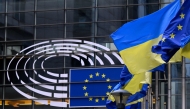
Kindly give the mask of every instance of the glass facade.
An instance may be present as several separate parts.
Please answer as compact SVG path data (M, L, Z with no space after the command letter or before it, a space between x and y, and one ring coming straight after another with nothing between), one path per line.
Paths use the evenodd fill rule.
M0 0L0 109L11 109L15 108L20 109L63 109L63 107L59 107L51 106L50 103L58 101L63 102L68 102L69 97L58 97L52 96L48 92L57 87L68 87L69 83L59 82L56 76L60 77L63 76L63 82L68 74L70 69L77 68L91 68L104 67L123 66L122 62L117 59L118 54L113 55L112 53L117 51L109 35L125 23L140 17L147 15L156 11L165 6L174 0ZM56 48L51 45L56 45L55 41L66 40L67 43L71 43L79 44L78 40L83 44L87 41L96 43L110 49L108 51L101 49L96 46L91 47L97 50L89 50L85 55L80 55L80 60L72 55L59 57L57 56L53 57L52 55L59 55L62 48ZM182 63L176 63L171 65L171 99L172 109L176 109L181 108L182 94L181 90L182 84ZM153 77L152 91L156 92L156 84L158 85L158 95L153 94L161 99L159 102L160 109L164 109L164 103L168 103L168 68L165 73L161 72L157 75L154 72ZM190 80L190 60L185 60L186 72L186 99L187 109L190 108L188 104L189 96L189 89L188 85ZM106 53L110 56L114 63L111 63L104 58L99 52ZM62 91L53 90L52 93L64 93L68 94L69 90L60 90ZM40 100L46 101L48 105L42 105ZM50 78L51 72L56 72L53 77ZM73 49L80 51L79 45ZM154 83L157 76L158 76L158 83ZM87 59L92 61L84 60L86 55ZM50 45L45 44L47 40ZM63 47L72 46L72 44ZM102 60L103 64L101 62L98 58ZM30 96L22 96L26 94ZM32 100L36 98L36 102ZM45 92L40 92L41 89ZM37 71L40 74L36 74ZM83 59L83 64L81 61Z

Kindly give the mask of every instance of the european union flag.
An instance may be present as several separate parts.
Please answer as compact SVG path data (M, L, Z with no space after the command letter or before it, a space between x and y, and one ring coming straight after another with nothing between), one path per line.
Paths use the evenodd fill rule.
M71 81L70 88L70 107L94 107L105 106L107 97L110 93L112 89L120 80L120 76L119 76L122 69L123 68L117 67L119 68L98 68L80 69L71 69L70 72L70 83Z
M185 0L185 1L181 7L181 8L176 15L171 21L167 28L163 34L162 38L158 45L152 47L152 52L160 54L162 54L161 56L164 61L167 62L168 62L173 55L182 47L186 46L187 43L189 43L190 35L190 0ZM183 55L183 51L182 49L182 53ZM189 53L187 57L190 55ZM189 49L188 50L189 52Z
M157 44L160 40L161 38L161 33L162 35L169 24L169 23L175 16L177 13L180 7L180 0L175 0L175 1L163 8L151 14L138 19L131 22L129 22L125 24L113 33L111 35L115 45L117 48L125 64L128 68L130 72L130 73L135 74L143 73L151 70L165 63L162 59L160 55L153 53L152 53L151 49L153 45Z

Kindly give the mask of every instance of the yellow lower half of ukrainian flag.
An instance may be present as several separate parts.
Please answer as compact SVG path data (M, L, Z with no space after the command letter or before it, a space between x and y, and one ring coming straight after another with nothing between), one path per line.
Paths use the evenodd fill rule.
M181 51L182 55L183 56L190 59L190 43L189 43L183 48L182 49L182 53Z
M128 48L124 50L120 51L120 54L125 64L128 68L130 72L130 73L134 74L143 73L141 72L146 72L164 63L166 63L162 60L161 55L153 53L151 51L152 46L157 44L160 40L161 36L160 37L152 40L150 40L146 42L130 48Z

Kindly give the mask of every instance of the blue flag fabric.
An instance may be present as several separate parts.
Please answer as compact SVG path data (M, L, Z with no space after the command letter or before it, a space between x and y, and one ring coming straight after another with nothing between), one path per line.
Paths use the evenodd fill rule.
M163 54L161 56L164 61L167 62L171 59L171 58L180 48L185 46L188 42L189 44L190 34L190 0L185 0L185 1L176 15L171 21L167 28L163 34L162 39L159 43L159 44L152 47L152 52L159 54Z
M80 69L71 69L70 72L70 83L71 81L70 88L70 107L94 107L105 106L106 101L107 97L113 88L113 87L117 85L120 80L120 78L119 74L121 73L122 67L117 67L119 68L98 68ZM122 80L125 80L125 78L130 78L130 76L126 76L126 74L122 74L126 77L122 77L121 75Z

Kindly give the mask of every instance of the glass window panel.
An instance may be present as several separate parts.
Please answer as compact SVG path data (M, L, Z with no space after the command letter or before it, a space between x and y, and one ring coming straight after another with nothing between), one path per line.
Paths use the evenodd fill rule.
M0 93L2 93L0 94L0 99L3 99L3 87L2 84L0 85ZM0 73L3 73L3 72L0 72ZM0 74L2 76L1 74ZM1 79L2 79L2 78ZM2 82L1 82L2 83Z
M67 10L67 20L68 24L70 22L81 22L79 23L86 22L90 22L94 21L95 16L94 18L93 14L94 15L93 11L94 12L91 8L89 9L85 9L71 10Z
M8 3L8 12L12 12L25 11L29 11L34 10L34 0L8 0L7 3L8 1L7 5Z
M5 104L4 109L16 109L14 108L19 109L31 109L32 107L32 100L5 100Z
M174 78L171 82L171 88L172 86L171 93L174 94L181 94L181 90L178 90L182 88L182 84L181 81L183 80L179 79L175 79L174 81Z
M8 26L13 26L28 25L34 25L34 13L32 12L28 12L26 13L14 13L8 14L8 18L7 23Z
M32 45L33 45L33 41L23 41L19 42L7 42L7 46L6 50L9 50L6 52L10 55L14 55L19 52L23 49L28 47ZM20 57L24 54L28 52L33 49L32 47L28 49L19 54L18 57L20 56Z
M5 12L5 0L0 0L0 13L3 12Z
M190 59L186 58L185 57L185 62L188 63L190 63Z
M64 0L37 0L37 10L44 10L57 9L64 9Z
M33 37L34 32L34 28L32 27L26 27L22 26L24 27L20 27L16 28L18 27L11 28L7 28L7 40L21 40L34 39L34 35Z
M115 31L126 22L119 21L121 22L111 22L97 23L97 35L99 36L103 36L107 35L108 36Z
M186 97L186 101L185 99L186 105L186 109L189 109L190 107L190 103L189 102L190 98L190 94L187 94ZM188 89L188 91L189 91L189 90Z
M190 78L186 79L186 94L190 94L190 79L188 79ZM190 97L190 96L189 95L189 97Z
M168 92L168 82L167 81L159 80L159 88L160 94L167 94Z
M27 87L30 86L28 87L33 87L30 85L26 85L28 86L26 87L25 88L26 84L25 86L23 85L14 85L14 82L11 87L10 85L8 86L3 87L6 88L3 90L5 90L4 94L5 92L5 99L20 99L25 98L23 99L27 98L23 96L25 96L24 94L24 92L27 96L32 97L32 93ZM14 87L15 88L12 87L13 85ZM17 90L18 91L15 90L16 88Z
M129 6L128 9L129 14L128 12L129 16L128 14L129 19L136 19L140 17L142 17L146 15L150 14L158 10L159 9L159 5L136 5L138 6L134 5L136 6Z
M4 17L5 19L5 14L0 14L0 27L6 26L5 25L5 20Z
M161 0L161 2L173 2L175 0Z
M82 23L78 24L74 24L66 25L66 34L67 32L66 37L70 38L68 37L76 37L74 38L80 37L84 37L89 36L89 37L94 35L93 25L90 23Z
M172 104L171 108L174 109L181 109L182 105L182 99L181 95L174 95L176 96L172 96L171 99L171 106Z
M60 11L49 11L41 12L37 12L37 24L47 24L60 23L64 23L64 11L62 10Z
M84 0L66 0L66 7L69 8L77 8L86 7L90 7L95 6L95 0L85 0L85 3Z
M158 3L160 1L156 0L128 0L128 3L131 4L139 4L152 3Z
M4 28L0 28L0 41L4 41L5 39L5 29Z
M172 64L171 67L171 77L174 78L178 78L182 77L182 65L180 64Z
M186 72L186 77L190 78L190 64L185 64Z
M98 0L98 6L108 6L121 5L126 5L127 0Z
M160 101L159 99L160 107L159 109L167 109L167 105L168 97L166 96L160 96Z
M126 20L127 18L126 14L127 12L126 7L122 7L118 8L98 8L98 21L102 21L113 20Z
M36 33L36 37L37 39L41 39L56 38L64 38L64 25L53 25L51 26L37 26Z

